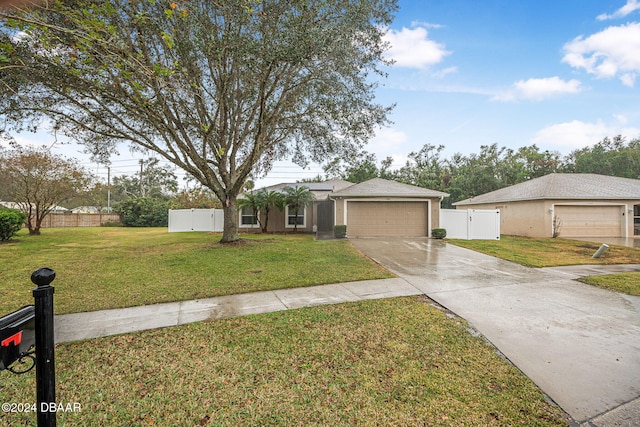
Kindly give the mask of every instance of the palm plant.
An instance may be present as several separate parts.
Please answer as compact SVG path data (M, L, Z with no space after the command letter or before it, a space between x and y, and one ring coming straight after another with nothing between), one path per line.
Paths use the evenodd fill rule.
M260 223L259 213L262 207L262 198L259 192L250 191L252 192L242 194L244 196L238 199L237 204L240 209L248 208L252 210L253 215L255 223L261 224Z
M260 199L262 203L262 211L264 214L264 224L261 223L262 231L266 233L269 219L269 215L271 208L275 207L282 211L285 206L284 196L282 193L275 191L267 191L265 188L259 191L260 195Z
M275 207L282 211L285 205L283 193L275 191L268 191L264 188L259 190L243 194L245 196L237 201L240 208L248 208L252 209L255 220L256 223L260 225L262 232L266 233L267 231L270 210Z
M297 231L298 219L298 215L301 209L303 210L306 206L315 200L315 197L308 187L304 186L297 186L293 187L287 187L283 188L285 205L292 211L295 219L294 224L294 232Z

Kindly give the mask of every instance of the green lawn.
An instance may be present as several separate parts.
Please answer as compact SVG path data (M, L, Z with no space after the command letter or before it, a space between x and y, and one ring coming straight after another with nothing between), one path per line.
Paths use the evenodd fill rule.
M481 338L470 334L467 323L434 307L425 296L348 303L213 321L58 345L56 351L57 401L64 404L80 403L82 412L58 414L58 426L286 425L541 425L567 425L563 411L547 401L539 389ZM246 236L243 243L225 247L216 243L220 236L200 233L167 234L166 229L80 228L43 230L44 235L32 237L22 231L15 242L0 246L0 304L5 313L32 302L29 275L37 268L47 266L57 270L55 304L58 313L127 306L277 288L389 277L390 273L365 258L347 241L315 241L307 235ZM0 394L5 402L33 402L35 398L35 373L18 376L0 371ZM35 413L0 413L0 425L35 425Z
M600 243L561 239L541 239L513 236L502 236L500 241L490 241L476 240L472 241L452 239L447 242L530 267L548 267L568 265L611 264L640 264L640 249L617 246L611 246L599 259L592 259L593 255L600 246ZM640 295L640 273L626 273L582 278L582 282L633 295Z
M640 296L640 273L636 272L634 273L624 273L607 275L586 277L578 280L591 285L598 286L632 295Z
M68 228L44 229L41 236L30 236L23 229L12 242L0 245L0 313L6 313L33 302L31 291L34 287L30 280L31 273L41 267L50 267L56 271L55 288L55 310L57 314L132 306L266 290L392 277L390 273L364 257L346 240L316 241L310 235L245 235L241 244L219 245L220 236L204 233L168 233L166 228L102 228Z
M58 426L245 426L364 426L379 425L482 426L519 425L554 426L567 425L560 409L548 402L538 388L517 369L503 359L482 339L471 335L465 322L433 307L425 297L378 300L317 307L200 323L61 345L56 348L57 402L81 404L82 412L58 414ZM33 372L19 376L0 371L0 394L5 402L33 402L35 393ZM35 414L0 413L0 425L34 425Z
M547 267L569 265L609 264L619 264L640 263L640 249L617 246L611 246L598 260L591 257L601 245L598 243L565 239L539 238L533 238L503 235L500 240L467 240L451 239L447 242L463 247L471 249L530 267Z

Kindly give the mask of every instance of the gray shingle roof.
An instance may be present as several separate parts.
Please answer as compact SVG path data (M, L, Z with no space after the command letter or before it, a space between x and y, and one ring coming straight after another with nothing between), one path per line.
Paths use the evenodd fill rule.
M335 192L330 196L335 197L407 197L411 198L424 197L447 197L449 194L438 191L427 189L380 178L375 178L364 182L350 186L342 190Z
M640 199L640 180L593 174L566 174L554 173L548 175L474 197L454 203L455 206L464 205L546 199L575 199L586 200L619 199Z
M282 183L261 188L268 191L274 191L281 192L286 187L305 187L309 188L310 192L314 194L315 198L319 201L327 199L330 194L334 191L338 191L350 186L354 185L353 183L338 179L334 179L318 183ZM244 197L241 193L238 198L242 198Z

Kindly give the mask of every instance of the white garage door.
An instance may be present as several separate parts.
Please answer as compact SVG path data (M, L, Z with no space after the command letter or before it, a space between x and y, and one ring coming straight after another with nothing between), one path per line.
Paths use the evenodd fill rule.
M622 209L618 206L555 206L555 214L561 222L559 233L560 237L622 237L623 223Z
M419 202L375 202L371 201L361 202L349 201L347 205L347 235L356 236L428 236L428 205L427 201Z

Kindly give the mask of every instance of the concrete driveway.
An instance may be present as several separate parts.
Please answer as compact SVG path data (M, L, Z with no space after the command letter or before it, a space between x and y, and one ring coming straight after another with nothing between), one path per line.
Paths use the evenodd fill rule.
M640 425L640 298L601 289L570 280L565 273L529 268L434 240L415 238L364 238L350 240L360 251L395 273L442 305L465 319L481 333L579 423L591 426L626 425Z

